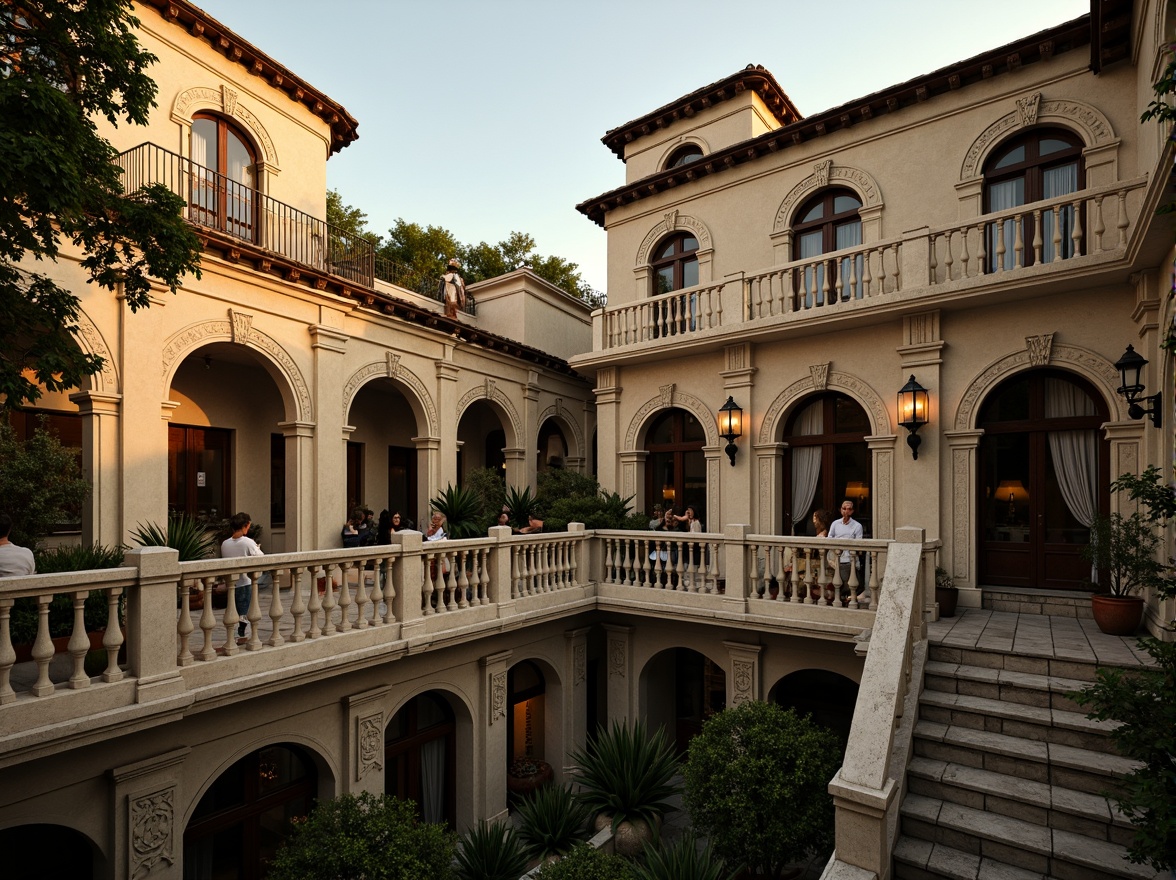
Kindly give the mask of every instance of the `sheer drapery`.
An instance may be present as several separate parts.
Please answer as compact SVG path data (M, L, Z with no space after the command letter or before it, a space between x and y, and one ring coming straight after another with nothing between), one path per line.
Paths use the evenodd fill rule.
M821 465L821 448L817 446L792 448L792 520L794 524L802 522L814 499ZM805 436L823 433L823 403L818 399L806 407L798 416L795 427L795 434Z
M843 257L840 261L839 272L842 285L842 299L862 298L864 289L862 277L864 273L864 260L862 254L851 257ZM862 244L862 228L860 220L835 227L835 249L839 250L860 245Z
M1096 430L1079 430L1075 431L1050 431L1048 435L1051 457L1061 493L1072 515L1083 525L1089 528L1097 515L1098 443ZM1094 403L1084 391L1069 382L1059 379L1047 379L1045 385L1045 418L1060 418L1097 415Z
M446 742L444 738L438 738L423 744L420 749L421 773L421 811L423 821L431 823L441 823L446 821L445 810L445 750Z
M1078 164L1070 164L1043 171L1043 198L1049 199L1066 195L1076 192L1078 188ZM1071 237L1074 221L1074 207L1067 205L1059 209L1060 218L1061 256L1064 260L1073 256L1073 241ZM1051 262L1054 258L1054 248L1053 239L1056 222L1054 210L1043 212L1042 220L1043 262Z
M1015 246L1017 224L1013 218L990 225L989 230L989 254L994 268L1001 267L1007 270L1015 268L1016 262ZM1024 188L1025 182L1023 178L1017 178L990 185L988 189L989 201L989 212L994 213L1024 205ZM998 243L1003 240L1005 252L1002 262L998 264Z
M805 308L825 304L822 291L825 275L825 266L823 261L806 267L803 271L803 289L805 293ZM824 252L823 243L823 233L819 230L801 234L798 238L798 259L803 260L819 256Z

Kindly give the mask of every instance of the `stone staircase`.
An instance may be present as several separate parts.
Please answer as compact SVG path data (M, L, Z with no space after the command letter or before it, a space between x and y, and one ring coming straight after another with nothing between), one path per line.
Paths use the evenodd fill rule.
M1066 695L1095 679L1095 663L972 647L953 647L930 642L905 800L901 806L901 833L894 855L894 876L901 878L957 878L963 880L1092 880L1096 878L1157 878L1156 872L1123 858L1133 829L1101 793L1116 790L1117 780L1136 765L1114 753L1107 724L1093 721Z

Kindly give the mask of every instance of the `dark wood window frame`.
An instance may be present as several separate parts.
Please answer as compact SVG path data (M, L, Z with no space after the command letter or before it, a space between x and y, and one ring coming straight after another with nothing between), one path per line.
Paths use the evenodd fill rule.
M821 254L827 254L838 250L836 239L838 229L855 222L861 230L860 212L863 204L858 194L845 187L829 187L805 201L795 215L795 221L792 227L793 260L814 259L814 256L802 257L800 253L801 237L817 231L821 233ZM842 271L842 263L851 259L847 257L842 260L825 261L824 270L829 273L828 281L830 292L829 304L833 301L837 277ZM851 198L856 204L851 208L836 211L836 201L840 198ZM821 216L808 221L802 220L818 206L822 208ZM797 290L802 288L802 280L799 276L807 270L797 269L795 282ZM843 288L841 299L852 298L853 292ZM862 267L858 266L857 285L862 285ZM846 288L850 287L850 277L843 280Z
M262 189L261 171L258 165L258 151L252 140L241 128L225 118L214 113L202 112L193 115L193 125L198 121L211 121L217 125L217 154L215 166L211 165L204 166L216 174L216 205L211 224L202 219L203 225L208 225L241 239L254 242L259 241L260 225L260 193ZM233 180L228 173L228 150L230 133L248 151L253 178L252 185ZM196 187L201 178L194 168L192 180L193 191L189 197L192 208L202 218L209 213L206 205L196 197ZM244 223L239 212L230 212L230 191L239 188L247 202Z
M694 418L694 414L680 408L672 408L659 414L651 424L644 448L648 454L646 470L646 507L649 512L656 505L672 504L680 515L686 504L697 504L699 518L706 522L705 500L698 502L687 497L685 478L685 456L690 453L702 455L705 444L705 429L700 425L701 439L686 439L686 418ZM656 454L671 454L674 479L673 487L674 495L673 502L663 498L662 487L654 472L653 461ZM666 442L654 442L649 439L667 418L670 422L670 440Z
M678 232L662 240L654 251L655 256L651 263L651 273L654 280L653 296L684 289L684 282L685 266L690 263L697 264L698 241L696 236L689 232ZM657 279L661 277L660 272L667 268L672 268L672 288L668 291L658 291L657 286ZM688 241L694 241L693 247L686 246Z
M834 430L823 428L821 434L799 435L794 433L799 415L815 401L808 397L786 422L784 439L788 447L783 469L783 491L782 495L784 534L792 534L796 525L791 518L792 481L791 449L818 446L822 449L820 475L813 503L814 507L827 506L834 518L839 517L839 505L845 498L845 488L838 479L836 465L837 447L858 444L867 449L868 470L863 481L868 492L873 492L871 459L865 437L869 435L868 414L856 400L840 392L828 392L819 398L823 406L822 425L833 426ZM864 431L836 431L837 400L843 400L858 407L868 424ZM855 500L855 518L862 522L868 533L872 531L873 517L859 500ZM811 520L810 514L806 522L800 523L803 533L808 533Z
M407 713L406 732L404 736L391 740L385 738L385 794L397 794L393 787L388 785L387 775L394 765L394 759L406 754L409 759L409 774L415 772L418 782L420 770L420 749L424 744L443 738L445 742L446 777L445 782L445 811L446 819L452 828L456 828L456 721L451 705L437 692L425 692L414 697L399 710L393 720L402 712ZM421 699L428 699L442 708L443 720L423 728L418 727L419 707ZM409 796L413 795L410 784Z
M683 166L699 160L703 157L704 153L702 149L699 145L691 143L680 146L671 153L664 166L665 170Z

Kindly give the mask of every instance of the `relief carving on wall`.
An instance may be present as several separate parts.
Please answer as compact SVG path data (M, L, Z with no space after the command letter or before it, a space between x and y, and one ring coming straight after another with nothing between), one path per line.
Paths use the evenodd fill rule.
M609 676L616 678L625 678L625 660L626 648L625 643L622 639L612 638L609 641L608 651L609 667Z
M222 107L225 114L229 116L234 116L236 112L238 93L227 85L222 85Z
M490 724L506 719L507 677L506 671L491 673L491 703Z
M401 374L401 354L389 350L386 354L386 373L389 378L398 378Z
M101 333L88 315L79 310L73 332L82 344L83 349L102 358L103 364L101 371L90 378L91 386L94 391L109 393L118 393L119 387L115 363L110 351Z
M360 780L370 771L383 771L384 759L383 713L377 713L358 720L357 741L357 757L356 780Z
M509 419L515 440L515 444L520 443L523 436L522 424L516 408L511 400L497 385L496 380L488 377L483 386L473 388L466 392L458 402L457 411L459 420L465 409L475 400L484 399L492 400L504 409Z
M871 175L858 168L843 166L833 166L831 159L814 165L814 172L799 183L787 194L777 210L773 224L773 232L780 232L791 228L793 215L801 202L810 194L832 183L841 182L856 190L862 198L864 208L880 208L882 204L879 186Z
M814 176L817 188L822 188L828 185L833 160L827 159L814 165Z
M679 229L689 229L699 241L698 251L704 251L711 248L712 238L708 228L697 218L674 210L666 213L662 221L658 223L647 233L638 250L635 265L636 269L648 267L650 252L654 244L669 233Z
M1034 115L1034 125L1057 121L1078 129L1087 147L1113 140L1114 132L1107 118L1091 105L1075 101L1042 101L1038 94L1032 108L1027 105L1032 99L1023 98L1017 100L1017 109L1004 115L986 128L969 147L961 166L960 181L971 180L979 176L982 164L991 147L1000 140L1010 131L1026 125L1025 115L1031 108Z
M1016 99L1016 103L1018 107L1022 127L1028 127L1036 124L1037 120L1039 105L1042 97L1040 91L1031 95Z
M827 388L830 363L811 365L809 368L814 390L823 391Z
M582 644L576 644L573 649L573 684L578 685L583 684L586 680L586 647Z
M231 341L236 344L246 344L249 340L252 328L253 318L252 314L241 312L230 308L228 311L231 323Z
M1030 365L1037 367L1048 365L1050 358L1053 338L1055 334L1051 333L1037 336L1026 337L1025 341Z
M672 406L686 409L696 417L706 432L706 446L719 446L719 438L717 432L717 419L702 400L692 395L674 390L674 385L663 386L659 395L646 402L635 414L631 420L626 435L625 450L635 450L638 432L652 413L664 409L670 404L663 403L666 388L671 388Z
M357 370L345 383L342 395L343 422L347 424L349 414L358 390L368 381L376 377L392 377L401 385L406 386L412 390L418 403L424 408L428 426L428 436L439 436L439 422L435 405L424 384L416 375L400 364L400 355L388 351L385 362L373 362ZM390 372L395 363L395 376Z
M953 520L953 539L952 572L953 577L965 581L969 578L969 549L971 537L970 511L971 507L971 483L970 462L973 448L953 448L952 474Z
M733 660L733 678L734 693L730 704L735 706L755 698L752 692L754 677L754 673L752 663L745 660Z
M659 397L662 407L669 408L674 405L674 397L675 383L665 384L659 387Z
M812 375L796 381L777 396L767 409L761 427L758 443L763 444L774 442L782 415L799 399L818 390L842 390L862 404L871 418L871 431L877 435L891 435L891 430L888 411L880 396L863 380L850 374L829 370L824 388L818 388Z
M160 862L171 866L175 863L174 846L174 788L167 788L159 791L131 798L129 806L130 812L129 822L131 839L130 854L130 875L133 879L148 876Z

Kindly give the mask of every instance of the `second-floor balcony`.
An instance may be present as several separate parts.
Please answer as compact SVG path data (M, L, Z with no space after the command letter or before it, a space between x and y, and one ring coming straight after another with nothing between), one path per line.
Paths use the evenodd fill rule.
M123 172L123 186L128 192L159 183L185 201L185 218L201 229L325 275L333 276L351 285L371 290L380 281L438 300L438 278L428 277L380 256L371 240L347 231L260 192L249 183L241 182L149 142L120 154L118 163ZM473 297L467 297L466 313L474 314Z
M981 293L1031 281L1036 285L1124 260L1131 235L1138 231L1147 178L1142 178L1094 188L934 228L924 227L898 236L757 270L729 274L720 280L605 308L594 315L594 354L638 352L671 342L687 344L723 339L727 336L852 315L858 318L899 308L939 307L946 297Z

